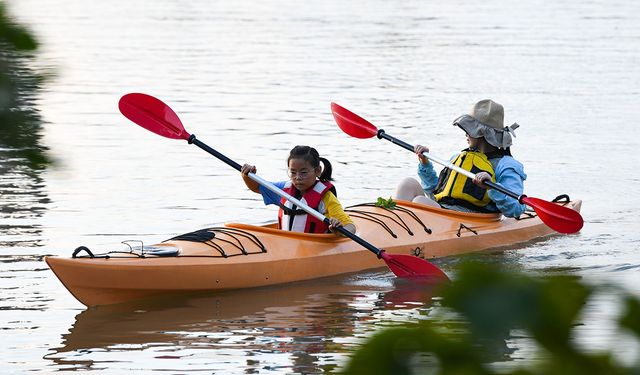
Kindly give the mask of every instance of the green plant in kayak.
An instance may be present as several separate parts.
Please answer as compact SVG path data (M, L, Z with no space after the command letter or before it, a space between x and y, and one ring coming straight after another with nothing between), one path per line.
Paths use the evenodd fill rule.
M396 202L390 197L387 199L378 196L375 206L389 209L393 209L396 205Z

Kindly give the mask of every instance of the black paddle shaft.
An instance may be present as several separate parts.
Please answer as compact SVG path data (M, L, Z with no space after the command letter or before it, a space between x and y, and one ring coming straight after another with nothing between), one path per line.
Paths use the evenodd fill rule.
M192 134L188 139L188 143L194 144L200 148L221 160L238 171L241 171L241 165L212 148L206 144L198 140L195 135Z
M374 253L380 259L384 250L379 249L356 235L350 232L341 226L335 227L340 233L349 238ZM329 224L330 223L328 218L325 218L324 223Z
M483 182L486 186L490 188L498 191L504 194L517 200L522 204L524 199L527 195L519 195L509 190L498 184L490 181ZM385 139L409 151L414 152L415 148L411 145L401 140L387 134L381 128L377 133L377 137L380 139ZM430 156L424 155L428 158Z

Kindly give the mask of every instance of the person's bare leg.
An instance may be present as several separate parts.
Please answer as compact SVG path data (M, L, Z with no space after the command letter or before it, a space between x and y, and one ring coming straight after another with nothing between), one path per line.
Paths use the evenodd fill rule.
M397 187L395 195L395 199L411 201L416 197L425 195L423 190L420 184L417 180L413 178L407 177L400 182Z
M442 206L435 201L423 195L422 196L418 196L413 199L412 201L416 203L440 208Z
M420 184L416 179L408 177L402 180L399 184L396 191L395 199L399 199L413 202L436 207L440 207L440 205L435 201L426 196Z

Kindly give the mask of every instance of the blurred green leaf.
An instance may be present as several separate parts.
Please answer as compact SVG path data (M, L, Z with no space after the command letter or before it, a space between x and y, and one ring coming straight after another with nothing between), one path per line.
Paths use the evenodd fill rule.
M640 299L632 296L628 296L624 302L625 306L625 310L621 316L619 320L620 326L628 329L635 334L636 337L640 339Z
M12 22L7 14L5 4L0 1L0 43L5 43L18 50L37 50L38 44L36 40L27 29Z
M476 353L466 340L453 340L431 328L430 324L423 324L411 328L403 327L387 329L373 336L365 346L355 354L345 371L348 374L386 375L391 374L397 375L414 374L417 360L417 353L433 353L433 358L423 358L423 365L418 367L437 369L445 373L466 374L490 374L481 363L480 358L476 358Z
M570 342L571 332L581 310L592 292L591 288L577 282L576 278L562 277L553 277L541 282L537 289L537 299L535 305L537 313L535 317L526 328L531 331L539 343L549 350L562 351L574 351Z
M377 333L355 353L344 370L345 374L446 374L558 375L575 374L640 374L640 364L629 368L617 362L611 353L590 353L579 347L572 340L574 327L578 324L582 310L595 289L581 282L578 278L569 276L535 277L508 270L496 265L466 263L461 265L455 279L440 289L442 306L456 312L459 318L435 319L423 321L417 324L387 329ZM506 343L515 329L525 332L541 351L540 358L535 362L509 370L492 366L491 362L498 362L509 349ZM621 326L630 329L640 339L640 301L630 295L625 301L626 308L619 320Z
M34 104L35 98L43 82L48 76L37 72L30 68L30 63L34 56L24 52L36 50L39 44L26 28L16 24L9 17L4 3L0 1L0 147L5 148L8 153L22 159L24 164L35 169L46 167L51 161L46 153L46 148L40 145L42 122L40 115Z
M503 337L511 328L524 328L526 324L535 319L536 311L535 306L537 295L536 285L523 275L502 271L496 266L489 265L478 267L472 263L465 263L460 266L455 282L446 286L443 292L443 305L452 308L465 316L470 321L472 333L478 338L486 338Z

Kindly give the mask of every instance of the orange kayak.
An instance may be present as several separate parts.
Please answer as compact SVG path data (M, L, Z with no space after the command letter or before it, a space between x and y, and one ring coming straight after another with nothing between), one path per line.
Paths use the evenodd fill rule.
M68 290L82 303L88 306L111 304L161 295L239 289L286 283L361 271L385 266L384 262L350 239L337 237L332 234L308 234L277 230L274 224L259 226L235 223L229 223L222 227L208 228L185 234L151 246L133 246L127 251L115 251L95 255L89 252L71 257L45 257L46 262ZM465 213L396 200L397 206L392 209L381 208L369 203L350 207L347 210L357 227L357 235L391 254L408 254L428 259L455 255L519 243L555 233L531 211L519 219L505 218L498 214ZM581 200L561 203L579 212Z

